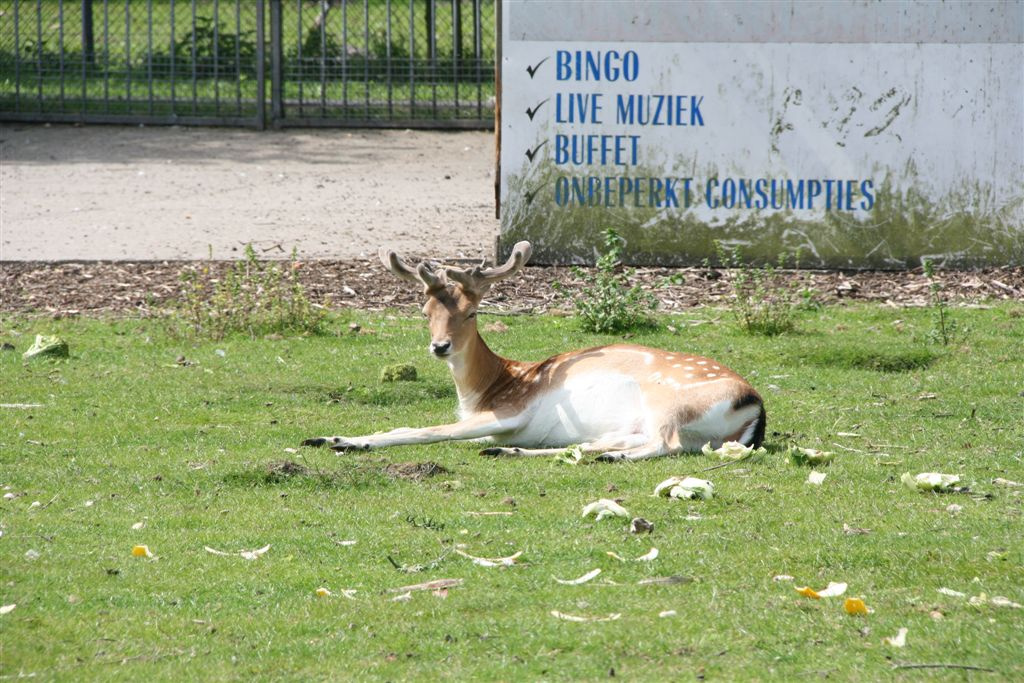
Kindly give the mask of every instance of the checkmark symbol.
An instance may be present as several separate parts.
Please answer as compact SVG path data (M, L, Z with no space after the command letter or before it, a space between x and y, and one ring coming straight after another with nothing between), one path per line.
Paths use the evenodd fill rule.
M550 98L545 99L536 105L532 108L527 108L526 113L531 121L533 120L535 115L538 111Z
M547 142L547 140L542 141L542 142L532 149L528 149L525 153L531 163L533 161L535 156L538 152Z
M543 184L530 191L525 192L524 195L527 205L532 204L533 200L538 193L544 186Z
M546 57L543 59L534 66L527 66L526 69L531 79L532 79L537 71L543 63L547 61L550 57Z

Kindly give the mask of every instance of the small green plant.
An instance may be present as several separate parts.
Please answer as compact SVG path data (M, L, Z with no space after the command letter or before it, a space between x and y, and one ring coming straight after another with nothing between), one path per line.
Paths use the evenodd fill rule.
M738 248L728 249L720 243L716 243L720 264L734 270L731 286L733 295L732 312L744 331L751 334L773 336L794 331L796 327L796 310L813 300L814 292L801 287L797 281L788 281L781 272L786 258L780 254L777 264L766 264L760 267L753 267L743 261ZM799 263L799 253L795 259Z
M931 259L922 258L922 269L929 282L929 304L932 314L932 327L926 335L929 342L947 346L960 340L965 336L966 330L960 328L956 320L952 318L949 308L943 295L943 285L936 275L934 263Z
M220 339L231 333L241 332L254 337L277 332L304 333L321 333L326 311L311 302L298 278L299 264L294 250L290 260L281 264L260 261L251 245L246 245L244 258L231 265L221 278L215 278L211 263L185 269L180 276L182 297L167 313L173 333L201 338Z
M174 53L175 59L185 63L190 63L194 57L197 65L202 65L198 72L199 77L214 77L213 62L217 58L217 76L237 76L238 64L249 64L255 60L256 52L255 30L233 33L223 24L208 16L199 16L196 20L194 29L177 41L174 45Z
M629 286L629 280L632 270L620 270L620 260L624 239L613 229L607 229L604 233L604 251L597 260L595 271L591 274L576 267L573 272L584 282L583 289L576 293L560 287L563 294L572 299L583 330L588 332L609 334L654 327L655 323L652 314L657 306L657 299L638 285Z

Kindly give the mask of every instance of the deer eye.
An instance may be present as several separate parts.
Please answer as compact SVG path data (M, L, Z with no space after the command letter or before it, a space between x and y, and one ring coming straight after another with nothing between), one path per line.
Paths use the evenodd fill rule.
M475 311L471 313L469 313L466 317L466 319L475 319L477 314Z

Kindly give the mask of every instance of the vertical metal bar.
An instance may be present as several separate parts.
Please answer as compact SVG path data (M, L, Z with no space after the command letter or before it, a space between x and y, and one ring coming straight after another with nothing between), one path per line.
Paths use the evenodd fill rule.
M103 83L104 99L103 107L105 112L110 113L109 81L110 73L110 49L109 26L109 0L104 0L103 5L103 40L104 44L103 48L104 60L104 79Z
M94 52L95 48L94 43L93 12L93 0L82 0L81 4L82 10L82 48L83 60L90 63L94 61ZM17 0L14 7L17 8ZM15 14L17 20L17 10Z
M14 0L13 13L14 11L14 22L15 50L14 56L15 78L15 111L20 111L20 62L21 58L20 45L20 13L19 0ZM83 88L85 81L83 72Z
M348 57L348 35L347 2L342 2L342 80L343 96L342 100L343 106L343 117L347 117L348 107L348 81L349 79L347 57Z
M482 38L482 15L481 0L473 0L474 22L474 55L477 98L477 119L483 119L482 104L482 63L483 59Z
M415 49L415 32L414 19L415 15L414 0L409 0L409 73L410 107L409 112L410 119L415 119L415 113L416 94L415 90L415 62L416 58Z
M459 68L461 52L461 0L452 0L453 30L452 69L454 84L454 118L459 118Z
M365 117L369 119L370 113L370 87L369 72L370 48L370 34L369 25L370 21L369 4L369 0L364 0L364 53L366 56L364 60L364 83L365 105Z
M320 108L322 117L326 117L326 103L327 81L326 67L327 53L327 34L326 30L327 26L327 16L329 11L330 5L325 2L321 7L320 24L321 42L320 71L321 101Z
M64 26L64 0L60 0L58 4L58 20L59 42L59 58L60 80L60 100L61 104L60 109L62 113L66 111L65 84L66 77L65 72Z
M37 108L41 113L43 109L43 62L42 39L42 5L41 0L37 0L36 9L36 15L37 27L36 36L36 60L37 82Z
M429 56L430 62L430 69L432 89L432 101L431 114L432 118L437 118L437 56L436 33L436 9L435 0L427 0L427 4L430 9L428 16L428 29L430 52Z
M391 0L386 0L385 4L386 16L386 71L387 93L387 103L388 119L393 118L393 93L392 70L392 40L391 17Z
M132 76L131 41L131 23L130 0L125 0L125 46L126 78L126 97L129 113L132 112L131 102L132 98L131 80Z
M260 0L256 3L256 50L255 61L256 91L255 106L257 127L262 131L266 126L266 118L265 105L266 101L265 78L264 11L264 2ZM241 75L240 54L238 59L239 69L239 84ZM239 93L238 104L240 114L241 112L241 97ZM238 0L236 0L236 18L239 14ZM241 37L240 25L237 36ZM236 42L236 54L238 49Z
M171 106L171 115L177 114L176 97L176 48L175 35L176 15L175 0L170 0L170 28L171 32L170 39L170 84L171 98L170 102Z
M275 124L284 118L284 108L282 88L282 0L270 0L271 59L271 112L272 120Z
M220 112L219 72L219 0L213 0L213 7L213 72L212 76L214 85L214 110L219 116ZM241 38L240 33L236 39Z
M262 57L265 47L261 38L263 34L264 3L260 0L256 5L256 23L257 45L256 65L254 65L258 91L256 104L258 125L262 129L265 125L265 113L264 109L266 94L263 88L259 87L261 82L265 83L264 64ZM240 0L235 0L235 25L237 38L235 42L235 70L236 112L238 116L242 116L242 95L241 84L243 75L240 49L242 32L241 23Z
M197 38L196 29L197 25L196 6L196 0L191 0L191 24L192 28L191 41L191 55L192 67L191 71L192 87L192 106L191 108L193 115L197 115L197 102L198 98L197 79L197 64L198 60L197 51Z
M304 38L303 33L302 10L302 0L297 0L296 4L297 10L297 53L298 75L298 108L300 117L304 116L304 80L303 47Z
M148 104L148 113L153 115L154 109L154 95L153 72L153 13L152 0L147 0L147 60Z

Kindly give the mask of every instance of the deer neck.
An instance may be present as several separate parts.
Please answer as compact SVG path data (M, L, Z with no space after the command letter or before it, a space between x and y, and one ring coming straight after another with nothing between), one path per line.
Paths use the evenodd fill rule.
M460 413L464 414L473 413L486 407L481 405L483 397L487 395L492 388L506 380L510 372L511 362L494 353L487 345L475 329L464 350L448 359L448 364L455 382L459 399Z

